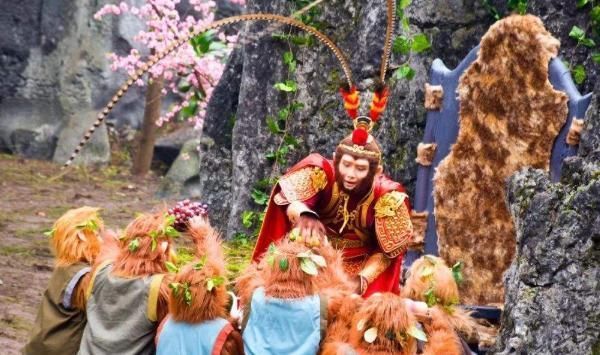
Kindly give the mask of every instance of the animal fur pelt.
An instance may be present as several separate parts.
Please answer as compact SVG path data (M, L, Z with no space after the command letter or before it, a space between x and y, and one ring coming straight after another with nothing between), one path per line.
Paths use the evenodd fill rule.
M463 299L468 304L503 303L503 274L513 259L515 247L515 229L505 202L505 180L519 169L527 166L548 170L552 144L567 117L567 97L564 93L554 90L548 79L548 61L557 55L559 43L544 27L540 19L530 15L514 15L494 23L483 38L477 60L462 75L458 89L460 100L460 127L456 143L447 157L440 164L435 175L434 202L440 255L451 265L460 260L465 264L465 280L462 285Z

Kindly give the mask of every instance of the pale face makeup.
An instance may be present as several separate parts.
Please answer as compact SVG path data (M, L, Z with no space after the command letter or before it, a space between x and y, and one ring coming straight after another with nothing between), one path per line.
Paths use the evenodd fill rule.
M340 160L339 167L339 171L342 178L343 187L347 190L351 191L358 186L367 176L369 172L369 161L366 159L356 159L348 154L344 154Z

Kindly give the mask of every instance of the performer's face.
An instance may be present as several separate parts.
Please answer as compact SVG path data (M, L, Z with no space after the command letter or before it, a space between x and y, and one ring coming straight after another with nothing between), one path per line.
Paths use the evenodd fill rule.
M365 180L369 174L370 164L368 160L360 158L356 159L352 156L348 154L343 154L338 167L340 176L338 181L340 182L344 190L348 191L348 192L357 190Z

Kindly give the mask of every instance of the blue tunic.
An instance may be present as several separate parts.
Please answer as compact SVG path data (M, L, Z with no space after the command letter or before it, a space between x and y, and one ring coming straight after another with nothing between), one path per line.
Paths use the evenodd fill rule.
M157 346L157 355L209 355L213 353L218 337L222 330L229 325L228 321L222 318L217 319L195 324L174 321L170 317L165 323L161 333L160 333Z
M309 296L299 299L289 300L266 297L263 288L259 288L253 292L249 317L243 332L245 355L287 354L292 355L313 355L317 353L321 339L321 298L317 295Z

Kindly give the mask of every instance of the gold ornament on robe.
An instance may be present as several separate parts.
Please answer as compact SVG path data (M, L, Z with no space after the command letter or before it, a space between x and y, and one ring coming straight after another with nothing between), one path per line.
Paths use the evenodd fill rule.
M375 206L375 227L377 238L381 248L388 257L395 257L403 253L410 243L413 236L413 228L407 206L404 202L407 197L407 194L397 191L392 191L382 196L377 202Z
M326 174L320 167L306 167L287 174L281 177L278 183L281 189L281 191L274 196L274 202L278 205L286 205L295 201L304 201L314 196L325 188L328 182Z

